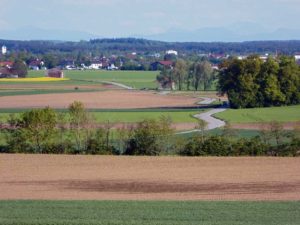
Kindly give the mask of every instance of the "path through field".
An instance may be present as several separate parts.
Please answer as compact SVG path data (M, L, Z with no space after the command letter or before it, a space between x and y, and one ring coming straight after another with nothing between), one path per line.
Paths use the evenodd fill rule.
M194 116L195 118L200 119L206 122L207 124L206 130L211 130L225 126L226 123L223 121L219 119L214 118L213 115L217 113L223 112L224 111L228 109L226 108L215 108L217 109L213 109L207 112L195 115Z
M18 155L1 154L0 159L0 199L37 199L70 200L74 199L79 200L290 200L295 201L300 199L300 158L209 158L169 157L122 157L100 156Z
M114 82L104 81L102 81L103 84L114 85L115 86L129 90L134 90L134 88L126 85Z
M211 130L225 126L226 124L225 122L212 116L216 114L227 110L226 106L221 108L219 108L213 109L207 112L194 115L193 117L197 118L197 119L205 121L207 124L205 131L206 130ZM217 100L214 98L209 98L205 97L201 99L203 100L197 103L200 105L207 105L211 104ZM178 133L181 134L187 134L201 131L197 129L192 129L194 130L185 131Z

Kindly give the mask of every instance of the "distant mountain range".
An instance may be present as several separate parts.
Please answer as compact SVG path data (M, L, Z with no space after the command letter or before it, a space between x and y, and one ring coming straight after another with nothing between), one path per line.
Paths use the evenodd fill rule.
M131 35L132 37L171 42L238 42L247 41L270 40L300 40L300 29L289 29L283 28L275 30L276 31L269 30L257 24L251 23L238 23L228 27L209 27L196 30L186 30L172 29L164 33L152 35ZM19 40L48 40L71 41L87 40L101 38L105 37L105 35L102 36L86 32L69 30L49 29L44 29L32 27L24 27L24 28L5 30L0 30L0 39Z
M19 40L47 40L68 41L73 41L88 40L97 38L101 38L102 37L86 32L69 30L49 29L44 29L33 27L24 27L24 28L5 30L0 30L0 39Z
M223 28L222 27L218 28L213 28L207 27L209 28L204 28L192 31L185 31L179 30L181 31L172 30L165 33L153 35L143 36L148 39L172 42L232 42L253 41L268 40L300 40L300 30L292 29L278 29L274 31L262 31L257 33L250 30L247 33L247 30L243 30Z

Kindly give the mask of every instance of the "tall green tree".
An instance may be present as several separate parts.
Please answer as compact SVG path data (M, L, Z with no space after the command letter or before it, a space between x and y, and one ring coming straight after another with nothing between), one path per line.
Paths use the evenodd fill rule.
M156 77L158 83L160 84L162 88L170 88L172 91L174 87L173 86L174 81L175 83L174 75L171 69L169 69L163 68L160 73L161 74L157 75L157 79Z
M178 85L178 89L181 90L183 89L183 85L185 81L188 74L188 67L185 61L181 59L179 59L175 64L175 66L172 72L174 74L173 76L177 85Z
M209 87L211 84L213 75L213 71L211 65L208 61L202 61L200 62L196 62L194 65L194 77L193 82L195 90L198 91L201 84L203 85L203 90L206 91Z
M12 68L12 72L22 78L25 78L27 75L28 74L27 67L24 61L18 60L16 60L13 65Z
M279 71L278 78L280 85L281 92L285 94L285 103L289 105L290 104L296 104L300 103L300 71L299 67L295 61L295 59L290 57L281 57L280 60L280 67Z
M223 64L224 66L219 76L219 89L222 94L227 94L232 108L244 108L274 106L297 104L300 102L300 71L299 67L295 62L295 60L288 57L281 57L278 62L270 57L265 63L256 56L251 56L244 60L232 59Z
M74 138L76 145L76 151L80 153L86 151L88 147L89 140L92 136L92 132L94 131L92 118L85 108L83 103L82 102L74 101L69 107L69 112L70 128L73 139Z
M17 153L19 151L18 147L23 147L31 149L36 153L47 153L50 146L55 140L54 140L57 130L56 131L57 117L56 112L48 107L44 109L36 109L25 112L21 114L20 118L15 118L11 117L9 122L11 129L11 137L10 147L13 149L17 149Z

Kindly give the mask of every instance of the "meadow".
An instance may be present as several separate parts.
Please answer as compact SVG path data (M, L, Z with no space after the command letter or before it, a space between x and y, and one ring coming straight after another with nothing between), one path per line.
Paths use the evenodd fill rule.
M115 110L111 111L107 110L90 110L93 119L99 123L104 123L108 121L111 123L134 123L139 122L145 119L158 119L162 117L169 117L173 123L196 123L197 119L192 116L205 110L200 109L196 110L190 110L192 109L187 110L181 109L183 110L169 109L171 110L166 109L156 110L144 110ZM10 114L13 113L17 116L21 112L25 110L16 110L12 109L10 110L0 110L0 121L4 122L8 119ZM66 110L59 110L62 112L66 112Z
M123 225L129 224L134 225L196 225L200 224L205 225L276 225L295 225L299 224L300 218L300 202L178 202L174 201L166 202L106 201L0 201L0 224L5 225L37 225L41 224L46 225L51 225L55 224L59 225L90 225L94 224L102 225L106 224Z
M74 82L98 82L100 83L104 81L120 83L138 89L144 88L153 89L157 88L156 77L158 74L158 72L144 71L115 71L93 70L88 70L84 71L76 70L68 70L64 71L65 77L70 79ZM44 71L29 71L28 77L40 77L44 75Z
M276 107L264 108L242 109L230 109L224 112L216 114L215 117L226 121L232 123L258 123L275 121L282 122L295 122L300 121L300 104L295 106Z

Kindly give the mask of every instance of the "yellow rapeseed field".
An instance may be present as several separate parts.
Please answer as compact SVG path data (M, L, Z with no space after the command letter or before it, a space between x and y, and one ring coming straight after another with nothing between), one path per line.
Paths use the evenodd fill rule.
M65 81L70 79L66 78L59 78L43 77L38 77L34 78L0 78L0 82L44 82L61 81Z

